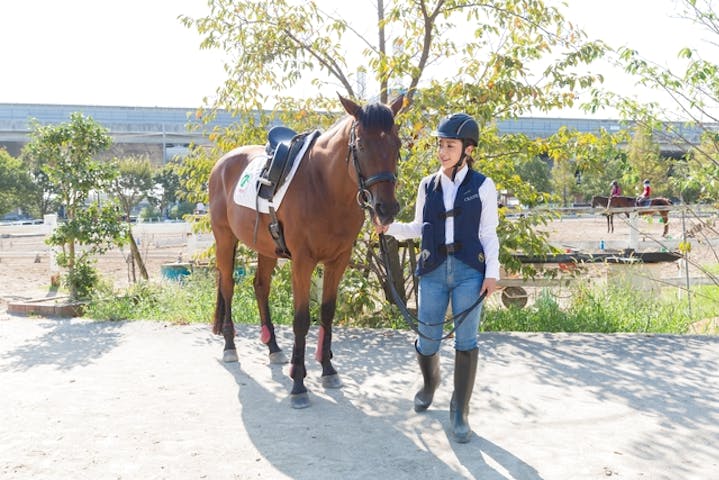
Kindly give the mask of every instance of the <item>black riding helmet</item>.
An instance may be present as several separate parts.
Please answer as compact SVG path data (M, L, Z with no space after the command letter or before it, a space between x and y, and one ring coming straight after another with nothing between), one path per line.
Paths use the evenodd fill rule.
M477 122L470 115L463 113L455 113L447 116L441 120L437 129L432 135L442 138L461 139L472 145L477 146L479 142L479 128Z
M447 116L441 120L437 129L432 135L441 138L458 139L462 141L462 154L458 162L454 165L451 178L453 180L466 155L463 150L469 145L478 146L479 140L479 128L477 122L470 115L463 113L456 113Z

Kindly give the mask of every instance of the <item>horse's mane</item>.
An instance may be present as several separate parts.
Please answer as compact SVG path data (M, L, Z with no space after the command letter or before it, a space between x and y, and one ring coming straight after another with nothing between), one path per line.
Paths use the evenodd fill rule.
M394 118L391 110L385 105L381 103L374 103L363 106L359 113L359 121L361 126L366 129L378 129L384 132L389 132L394 126Z
M365 105L359 109L355 116L357 117L360 125L366 130L377 129L383 132L390 132L394 126L394 117L389 107L381 103L373 103ZM328 130L330 130L344 121L348 116L344 116L334 123Z

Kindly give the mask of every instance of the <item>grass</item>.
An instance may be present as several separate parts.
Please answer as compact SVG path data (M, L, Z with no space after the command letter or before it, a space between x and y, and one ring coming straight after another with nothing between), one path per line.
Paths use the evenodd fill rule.
M719 290L716 286L698 287L692 291L691 317L686 296L677 300L676 289L672 289L659 299L651 293L615 286L608 288L589 287L585 285L574 288L568 307L561 308L551 294L545 291L529 308L485 308L481 327L482 331L638 333L718 333L707 328L697 331L697 320L719 318ZM216 288L214 274L194 273L180 282L140 283L119 294L106 285L101 288L86 308L86 316L97 319L114 320L148 319L176 323L209 323L214 315ZM342 283L336 318L336 325L363 327L407 328L396 307L385 303L377 312L366 308L368 303L377 304L375 295L370 302L360 296L366 285L357 284L357 279L350 276L347 283ZM280 268L273 277L271 304L273 322L279 325L292 323L293 313L289 268ZM233 302L233 317L236 322L260 325L251 277L243 277L236 287ZM315 300L311 306L311 317L317 320L319 308Z

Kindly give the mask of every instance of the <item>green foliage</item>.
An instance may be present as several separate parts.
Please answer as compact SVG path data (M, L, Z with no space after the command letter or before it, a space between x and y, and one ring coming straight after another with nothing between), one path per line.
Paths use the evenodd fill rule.
M691 150L683 169L682 175L678 175L679 183L678 187L685 198L695 192L697 200L707 202L716 202L719 198L719 144L715 134L711 134L705 133L700 144Z
M646 126L638 125L635 129L627 153L627 159L629 170L624 177L627 182L626 195L637 196L642 192L642 183L644 179L649 179L652 186L652 196L662 196L668 193L668 186L669 162L661 157L659 144L654 140L652 132Z
M111 139L105 128L96 123L93 119L76 112L72 114L69 122L55 125L40 125L37 121L32 121L31 141L24 148L25 155L33 161L46 176L50 193L56 196L60 204L64 206L67 217L72 219L78 210L82 209L91 192L107 186L116 173L112 166L95 160L95 155L111 146Z
M5 149L0 148L0 216L14 208L21 207L27 212L28 200L29 195L32 190L32 180L28 172L21 161L9 155Z
M64 278L63 285L75 293L73 298L82 299L89 299L96 287L99 277L97 270L93 266L93 260L87 256L83 256L75 259L74 267L68 271ZM65 255L61 254L57 260L59 265L63 266L67 266L67 259Z
M546 290L531 307L487 310L482 322L481 331L572 332L612 333L619 332L644 333L687 333L691 321L683 305L675 302L661 302L651 295L643 295L634 289L616 286L607 288L590 288L585 285L576 288L571 298L571 305L562 309L555 299Z
M484 308L481 331L636 333L686 333L692 331L692 321L689 317L686 300L676 302L675 293L661 301L655 295L617 286L607 288L580 285L572 290L569 306L561 306L547 290L529 308ZM133 285L124 293L118 294L109 285L101 283L85 311L87 316L96 319L120 320L137 319L164 321L176 323L207 323L213 318L216 293L216 281L213 272L195 271L181 282L167 281L160 283L141 282ZM351 269L343 280L337 305L336 326L371 327L404 329L408 327L396 308L366 290L361 270ZM293 317L291 286L289 280L289 263L277 269L273 278L270 307L275 325L291 325ZM259 325L259 321L251 274L241 278L236 286L233 301L233 317L236 322ZM694 301L695 318L710 318L719 315L719 299L715 286L697 290ZM317 322L318 308L315 290L311 307L311 318Z
M130 157L113 159L113 163L119 175L112 179L109 188L113 196L118 199L128 220L134 207L138 205L144 198L149 198L155 185L153 168L148 157L136 157L132 156Z
M546 161L540 157L533 157L531 158L524 158L516 160L516 171L522 181L533 186L537 192L549 193L552 191L550 181L551 169Z
M89 288L93 285L96 274L87 271L91 268L93 257L104 253L115 246L125 244L128 232L126 224L120 221L121 211L118 205L112 202L106 202L101 206L96 203L91 204L84 210L77 210L73 218L59 224L46 241L49 245L59 246L63 249L57 258L58 265L68 270L66 276L66 285L70 287L71 295L75 298L87 298Z
M716 62L717 34L719 30L719 18L711 2L698 2L694 0L678 0L676 11L678 16L685 19L694 29L703 33L703 44L690 48L682 45L683 37L675 37L678 63L670 69L652 59L644 57L642 53L628 46L616 50L616 62L624 67L625 71L635 77L637 83L651 92L664 92L664 102L642 102L616 94L608 94L595 90L597 95L587 107L593 112L607 105L615 107L624 118L632 122L646 135L686 150L690 150L689 159L683 159L669 166L665 162L651 163L655 157L653 148L648 148L648 157L636 156L642 162L634 165L625 181L635 185L647 176L652 182L653 191L682 198L687 201L713 201L718 197L711 192L719 163L715 155L717 142L716 125L717 121L716 108L719 104L719 66ZM690 130L701 131L701 145L696 145L696 135L687 135ZM705 185L709 187L706 195L701 191ZM668 172L672 176L668 181L664 181ZM672 120L674 124L664 124ZM629 191L630 195L637 192Z
M120 223L121 214L116 204L107 203L101 207L96 204L87 205L91 192L104 190L116 176L117 172L112 165L95 161L95 155L110 146L111 140L106 129L97 124L94 120L79 113L72 113L68 123L44 126L32 121L31 141L24 148L24 155L42 175L47 190L45 194L55 196L65 210L66 221L60 224L46 242L62 248L59 264L68 269L68 283L71 289L71 296L85 295L83 282L88 276L86 270L90 263L84 259L89 255L102 253L115 244L121 244L126 237L126 228ZM76 251L77 246L85 247L81 252ZM76 266L80 271L75 273Z

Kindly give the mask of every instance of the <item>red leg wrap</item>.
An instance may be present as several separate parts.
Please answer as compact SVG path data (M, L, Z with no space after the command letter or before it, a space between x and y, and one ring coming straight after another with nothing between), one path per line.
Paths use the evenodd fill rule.
M262 343L267 345L271 338L271 333L269 327L265 325L264 324L261 328L261 334L260 338Z
M318 333L318 340L316 352L315 357L316 360L321 363L322 359L323 346L325 337L325 330L323 326L320 326Z

